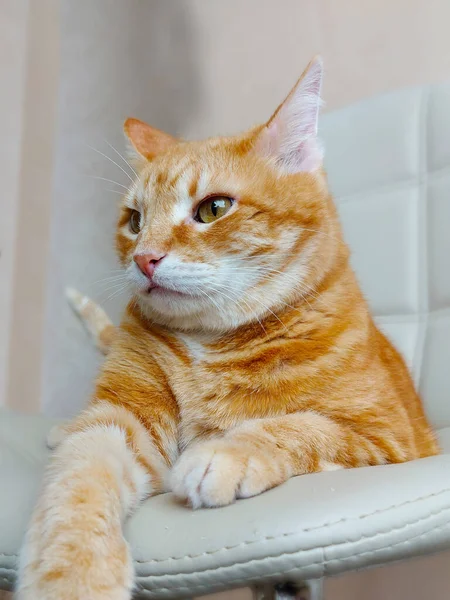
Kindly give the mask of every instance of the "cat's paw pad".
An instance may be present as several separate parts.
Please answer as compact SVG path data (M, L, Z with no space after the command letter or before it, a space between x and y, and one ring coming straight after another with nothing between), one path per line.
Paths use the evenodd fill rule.
M249 497L260 493L271 486L264 475L267 467L262 461L255 456L250 456L243 447L226 443L225 441L212 441L198 444L184 452L174 467L171 476L171 488L175 495L181 499L186 500L193 508L206 507L217 507L230 504L237 498Z

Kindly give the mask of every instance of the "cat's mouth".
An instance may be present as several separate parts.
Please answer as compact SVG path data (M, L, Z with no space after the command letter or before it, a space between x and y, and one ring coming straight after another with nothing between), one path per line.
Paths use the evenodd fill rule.
M159 295L175 297L185 297L189 296L189 294L175 290L153 283L152 282L142 293L146 296L151 295Z

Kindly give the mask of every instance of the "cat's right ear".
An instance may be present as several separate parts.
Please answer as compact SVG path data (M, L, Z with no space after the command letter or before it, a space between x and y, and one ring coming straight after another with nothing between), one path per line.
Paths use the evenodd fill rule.
M164 151L177 142L176 138L148 125L140 120L132 118L128 118L124 124L124 132L128 139L132 148L137 154L137 162L141 162L143 158L147 161L151 160L156 156Z

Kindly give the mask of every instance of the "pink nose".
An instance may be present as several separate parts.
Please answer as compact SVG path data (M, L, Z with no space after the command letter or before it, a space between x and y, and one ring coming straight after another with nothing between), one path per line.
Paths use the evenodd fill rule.
M152 279L156 267L161 261L164 257L166 255L161 253L155 252L149 252L151 253L140 254L134 255L134 260L141 271L144 275L150 279Z

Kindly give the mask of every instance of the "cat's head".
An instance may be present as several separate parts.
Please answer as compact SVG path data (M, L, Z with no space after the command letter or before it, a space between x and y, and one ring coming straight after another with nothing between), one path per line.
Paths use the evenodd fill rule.
M125 268L134 294L144 312L155 321L177 327L227 330L280 311L286 306L298 302L317 282L328 256L331 237L327 235L330 205L322 165L322 148L316 136L322 76L321 59L314 59L287 98L266 124L237 137L219 137L197 142L179 141L135 119L127 119L124 129L139 159L137 179L123 200L117 230L116 242L120 261Z

